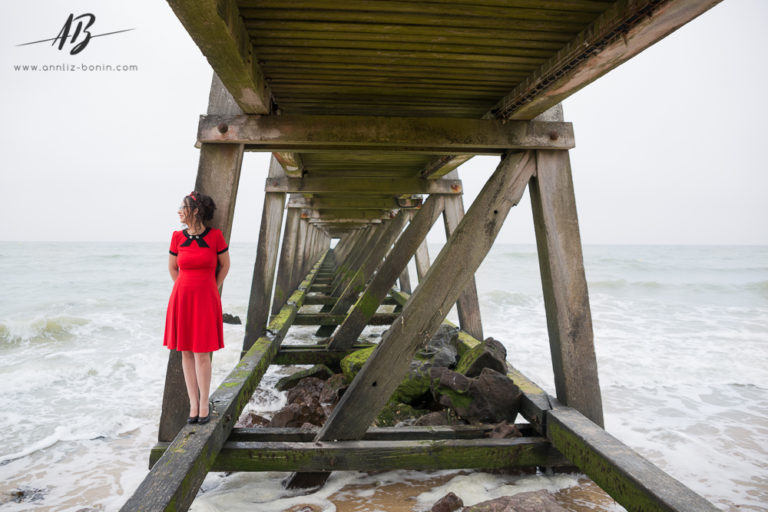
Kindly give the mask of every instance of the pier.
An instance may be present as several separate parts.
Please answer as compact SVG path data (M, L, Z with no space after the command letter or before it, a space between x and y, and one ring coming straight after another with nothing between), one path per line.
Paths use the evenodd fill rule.
M286 485L297 488L320 487L334 470L469 469L576 466L629 511L709 511L717 508L605 432L589 302L568 150L576 147L573 126L565 121L561 101L718 3L714 0L604 0L472 2L208 0L168 3L214 69L208 107L196 130L200 157L195 189L213 197L218 207L212 223L229 239L244 151L271 152L241 360L212 394L211 422L189 426L180 353L170 352L157 445L150 451L150 472L121 510L188 510L208 471L292 471ZM455 304L459 319L459 352L470 350L490 334L483 331L474 274L489 252L505 220L527 190L531 198L556 393L553 398L525 376L524 369L507 365L507 376L521 389L522 438L488 439L488 426L371 428L372 423L405 376L412 360L440 327ZM324 425L315 432L281 428L233 428L269 365L333 364L360 347L358 339L366 325L390 325ZM498 155L499 164L471 205L465 209L458 166L476 155ZM316 344L303 346L280 345L293 325L317 325ZM426 233L442 220L447 241L438 254L428 254ZM408 275L408 264L413 258L418 275ZM322 305L320 312L307 312L304 305Z

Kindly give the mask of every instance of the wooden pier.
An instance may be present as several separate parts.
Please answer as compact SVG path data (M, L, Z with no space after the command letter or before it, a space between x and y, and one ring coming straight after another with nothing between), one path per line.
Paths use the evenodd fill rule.
M214 69L208 108L196 131L200 157L195 189L212 196L219 207L213 222L229 240L244 151L271 152L241 360L212 395L211 421L204 425L186 425L187 406L179 353L170 353L157 444L150 453L150 473L121 510L188 510L208 471L291 471L290 487L321 486L333 470L549 467L574 464L630 511L716 511L715 507L605 432L590 312L568 150L575 146L573 126L565 121L559 102L715 5L719 0L583 0L458 2L250 0L169 0L170 6ZM484 334L474 277L508 215L527 190L531 199L556 391L553 398L510 365L506 373L522 391L523 438L487 439L488 426L371 428L373 421L405 376L413 357L434 335L455 303L460 322L459 351L469 350L492 332ZM335 363L358 347L358 338L367 324L390 326L323 426L314 432L295 429L233 428L269 365ZM457 168L473 155L499 155L499 165L466 212ZM317 345L281 346L292 325L317 325ZM432 262L427 250L426 234L442 216L447 241ZM414 258L418 276L407 274L410 260ZM303 305L322 305L320 312L302 310ZM380 311L380 305L395 305L394 313Z

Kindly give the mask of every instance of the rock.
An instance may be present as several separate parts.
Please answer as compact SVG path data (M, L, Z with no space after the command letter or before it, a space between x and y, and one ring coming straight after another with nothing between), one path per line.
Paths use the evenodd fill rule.
M520 493L513 496L508 496L482 502L462 509L462 512L568 512L566 508L561 507L555 500L551 493L545 490L526 492Z
M264 427L268 426L271 421L255 413L251 412L244 416L239 419L235 426L237 428L243 428Z
M412 405L390 401L382 410L374 422L375 426L384 427L396 426L398 424L409 421L415 421L415 419L424 414L426 411L416 409L411 406Z
M299 371L286 377L281 378L276 385L276 389L280 391L285 391L294 387L303 379L309 377L315 377L322 380L332 377L334 374L326 365L316 365L309 369Z
M317 426L322 426L327 416L327 412L320 399L325 382L315 377L305 377L295 386L289 390L287 398L288 404L274 415L269 424L270 427L288 427L299 428L308 423Z
M442 426L463 425L464 423L453 411L449 409L431 412L420 417L415 421L414 425L419 426Z
M324 388L325 382L317 377L305 377L289 390L287 396L287 403L308 403L312 400L315 400L319 402Z
M456 371L470 377L475 377L479 376L483 368L489 368L506 375L506 350L502 344L493 338L487 338L486 340L464 353L456 366Z
M340 374L334 374L332 377L325 381L322 392L320 396L320 401L323 403L336 404L348 387L344 375L339 373Z
M240 318L237 316L231 314L225 313L223 313L223 323L239 325L242 323Z
M433 367L442 367L453 368L456 364L458 351L457 346L459 328L446 325L441 325L429 342L426 347L417 353L416 358L430 362Z
M448 407L455 412L457 416L471 423L498 423L502 421L513 423L519 409L522 394L518 387L505 375L488 368L483 369L479 377L475 379L469 378L457 372L442 368L433 368L430 373L432 380L431 389L436 401L441 405Z
M506 422L502 422L497 424L492 431L488 433L487 437L492 438L498 439L509 438L522 437L522 434L516 426L512 424Z
M463 501L456 495L452 492L449 492L448 494L436 502L431 508L431 512L452 512L462 507L463 507Z
M360 370L376 348L375 346L368 348L357 350L344 357L341 361L341 368L345 378L346 378L347 382L351 382Z
M407 403L413 405L421 401L430 391L430 370L432 366L429 362L423 361L415 360L411 362L408 374L398 386L394 392L391 399L398 402Z

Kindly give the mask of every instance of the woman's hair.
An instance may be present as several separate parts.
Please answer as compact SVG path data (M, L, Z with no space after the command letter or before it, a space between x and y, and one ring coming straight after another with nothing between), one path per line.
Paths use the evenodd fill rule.
M209 196L200 193L196 191L194 191L184 198L184 204L190 207L194 216L194 210L197 209L196 219L202 222L210 221L213 217L216 207L213 199Z

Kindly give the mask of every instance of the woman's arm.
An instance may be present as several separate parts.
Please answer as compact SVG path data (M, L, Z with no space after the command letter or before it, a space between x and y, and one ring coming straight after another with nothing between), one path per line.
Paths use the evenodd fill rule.
M174 283L178 279L179 270L177 260L177 256L170 253L169 258L168 267L171 277Z
M217 287L220 289L228 273L230 266L230 260L229 251L218 254L218 266L216 274L216 279Z

